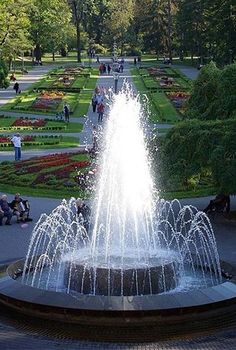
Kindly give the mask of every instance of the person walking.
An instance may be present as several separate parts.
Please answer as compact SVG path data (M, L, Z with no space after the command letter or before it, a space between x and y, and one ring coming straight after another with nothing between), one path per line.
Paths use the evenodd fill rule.
M97 103L97 97L95 93L92 98L92 105L93 113L97 112L96 111Z
M15 153L15 161L17 161L21 160L21 138L19 133L15 134L11 140L12 144L13 142Z
M107 67L108 75L110 75L111 69L111 67L109 63Z
M70 112L69 106L66 102L64 105L64 112L65 122L69 122Z
M98 116L98 122L102 122L103 121L103 117L105 108L105 106L102 102L100 103L99 103L97 108Z
M14 91L15 89L16 95L19 91L19 83L17 82L16 81L13 87Z

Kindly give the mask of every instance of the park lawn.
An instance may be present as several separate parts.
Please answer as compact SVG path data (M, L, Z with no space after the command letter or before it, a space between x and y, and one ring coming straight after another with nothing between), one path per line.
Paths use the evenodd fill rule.
M150 93L145 86L142 78L141 77L138 73L138 69L137 68L131 69L131 73L134 84L139 93L141 97L141 101L143 106L144 106L144 109L146 109L147 101L148 98L148 108L149 116L150 120L156 123L159 121L158 111L157 111L155 106L153 103L153 102L150 97Z
M87 115L88 111L94 91L96 87L98 76L98 70L93 68L91 68L91 75L89 79L87 79L86 84L83 90L80 92L79 96L79 100L77 105L73 113L73 117L79 116L79 117Z
M160 117L160 121L163 122L174 123L182 119L181 118L181 117L177 110L174 107L164 92L161 91L151 92L151 98L157 110Z
M75 137L62 136L54 137L37 136L33 141L22 143L22 151L27 150L49 149L60 148L64 148L77 147L79 144L79 139ZM13 149L12 145L4 146L0 143L0 152L3 151L11 150Z
M23 196L42 197L51 198L66 199L70 199L71 197L80 198L87 198L89 197L87 193L87 192L80 190L79 188L75 190L76 189L63 189L57 190L53 189L33 188L22 186L15 186L3 184L0 183L0 192L3 193L8 192L6 193L14 194L20 192Z
M89 107L91 103L91 99L93 94L93 91L92 91L86 90L88 91L82 91L80 94L79 102L76 107L73 113L73 116L76 117L86 116L88 112Z
M218 193L218 189L216 187L212 186L208 186L208 187L199 188L192 190L188 190L184 189L179 191L168 191L164 192L164 191L159 193L160 197L165 199L168 200L176 199L191 198L205 197L210 196L214 196Z

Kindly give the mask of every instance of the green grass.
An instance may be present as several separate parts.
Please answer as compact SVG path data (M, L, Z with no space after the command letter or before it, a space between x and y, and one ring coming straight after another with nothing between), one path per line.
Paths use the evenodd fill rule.
M64 199L62 198L68 199L72 197L78 198L77 197L83 198L87 197L85 192L78 189L63 189L57 190L53 189L33 188L29 188L21 186L15 186L4 184L0 184L0 192L14 194L20 192L23 196L26 195L34 197L40 197L53 198Z
M167 192L169 191L164 192L160 192L160 197L161 197L167 200L174 199L193 198L204 197L209 196L213 196L217 194L218 192L217 188L216 188L212 186L208 186L210 187L199 188L195 190L189 190L175 191Z
M180 120L181 119L180 115L167 97L165 93L161 91L159 91L151 93L151 98L157 110L162 122L174 123Z

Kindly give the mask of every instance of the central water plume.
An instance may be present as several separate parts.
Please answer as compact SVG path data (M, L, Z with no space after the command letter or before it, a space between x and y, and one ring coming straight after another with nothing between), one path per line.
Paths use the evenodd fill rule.
M133 97L131 91L127 91L114 96L113 104L109 114L104 135L103 151L101 161L101 170L96 199L94 202L95 213L94 224L92 233L91 252L92 257L96 260L97 256L103 255L106 263L109 265L111 256L130 257L135 257L139 262L150 258L150 252L157 248L156 242L153 238L154 231L153 224L153 198L154 188L152 178L150 172L148 154L145 144L143 129L141 123L143 122L142 117L141 105L137 98Z

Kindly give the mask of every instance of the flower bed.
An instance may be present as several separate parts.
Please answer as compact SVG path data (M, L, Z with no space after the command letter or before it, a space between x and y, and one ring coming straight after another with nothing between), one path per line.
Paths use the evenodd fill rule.
M45 126L47 122L43 119L39 119L29 120L30 119L19 118L14 121L11 126L16 127L27 127L38 128Z
M52 85L52 87L57 88L65 88L72 87L70 86L74 83L76 76L72 75L71 75L67 74L69 75L65 75L59 76L59 77Z
M190 93L188 93L180 91L181 92L172 92L166 93L167 97L170 99L173 104L175 108L181 109L185 107L186 103L188 100L190 96Z
M83 151L83 152L60 154L54 154L43 157L36 157L31 159L18 162L4 162L0 164L0 184L3 188L5 184L7 186L14 182L17 177L17 191L24 191L30 194L37 193L37 195L51 195L52 197L71 196L84 196L89 194L93 189L93 185L95 181L95 171L91 171L93 164L88 153Z
M39 97L36 98L32 105L32 108L37 109L56 110L59 105L62 101L62 97L63 98L65 94L63 92L55 91L44 91L42 92L41 92Z
M147 70L150 75L154 77L159 77L166 73L165 69L152 67L150 68L147 69Z

